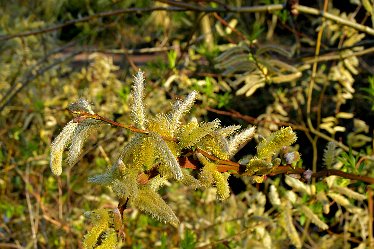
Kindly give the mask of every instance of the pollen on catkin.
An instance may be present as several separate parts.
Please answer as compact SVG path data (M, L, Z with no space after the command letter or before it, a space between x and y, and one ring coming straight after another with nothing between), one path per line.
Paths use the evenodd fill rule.
M50 167L53 174L58 175L56 176L61 175L62 171L62 155L65 148L67 147L71 140L75 130L79 124L72 121L70 121L63 129L60 133L51 144L51 152Z
M291 127L285 127L287 128L282 128L276 132L272 133L268 139L265 139L260 142L257 147L257 156L260 158L267 158L272 157L272 155L279 151L283 146L290 146L296 141L297 137L295 133L293 131Z

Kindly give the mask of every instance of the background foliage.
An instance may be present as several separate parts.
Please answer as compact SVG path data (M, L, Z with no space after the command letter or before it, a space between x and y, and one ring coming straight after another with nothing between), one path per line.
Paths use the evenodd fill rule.
M89 137L79 162L64 169L61 177L53 176L49 168L50 143L72 117L66 109L69 104L84 96L99 114L119 122L129 123L129 100L132 77L140 66L147 76L146 99L147 112L152 114L171 109L170 101L181 98L194 90L199 91L198 101L190 114L202 121L211 121L218 117L224 125L257 125L256 142L284 126L291 126L298 135L297 145L291 149L300 153L302 159L297 166L316 172L325 169L340 169L346 172L374 177L373 148L374 93L373 60L373 0L351 1L300 1L300 5L320 9L341 19L336 21L316 15L294 5L268 12L239 13L226 8L259 5L273 6L281 1L188 1L184 2L164 1L18 0L0 2L0 248L81 248L83 236L91 225L84 217L85 211L101 208L115 208L117 203L111 190L86 182L89 176L100 174L115 161L131 134L126 130L104 127L104 131ZM268 176L265 182L257 185L249 177L229 178L232 194L225 202L218 201L213 187L198 191L174 182L161 189L161 194L181 220L177 228L161 223L135 209L127 209L122 248L293 248L369 248L373 241L373 202L372 185L335 176L315 179L310 183L303 183L288 175ZM237 159L255 154L255 140L240 151ZM191 9L195 11L153 11L147 8L167 8L171 6ZM221 12L205 13L198 10L209 8L222 8ZM114 11L130 10L119 14Z

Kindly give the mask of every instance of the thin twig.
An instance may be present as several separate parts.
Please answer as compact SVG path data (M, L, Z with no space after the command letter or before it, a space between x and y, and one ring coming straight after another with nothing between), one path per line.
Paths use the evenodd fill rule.
M314 61L313 65L312 72L308 89L307 98L307 106L306 110L307 114L307 124L310 131L315 131L315 129L312 123L311 114L311 106L313 94L315 80L317 72L318 63ZM325 18L323 18L322 21L319 32L318 32L316 45L315 52L315 58L319 57L320 50L322 37L325 25ZM312 169L313 173L315 173L317 169L317 155L318 152L317 147L317 142L318 136L312 139L314 140L310 141L312 142L313 150ZM328 3L328 0L324 0L324 13L327 9Z
M240 119L252 124L269 123L271 123L282 126L289 126L296 130L299 130L308 131L308 128L304 126L291 123L287 122L279 122L268 120L260 120L251 116L242 114L238 112L232 110L230 111L224 111L215 109L210 107L206 107L207 110L218 114Z
M227 6L218 8L202 7L175 1L160 1L163 2L167 2L167 4L172 5L185 6L183 7L162 7L140 8L131 8L102 12L92 15L72 20L59 24L41 29L30 31L13 34L3 35L0 36L0 41L3 41L19 37L24 37L42 34L55 31L67 26L83 22L87 22L98 18L112 16L123 15L129 13L138 13L145 12L164 11L179 12L190 11L210 13L215 12L221 12L225 13L229 12L240 13L246 13L269 12L279 11L284 9L286 5L280 4L274 4L270 5L235 7ZM301 13L309 14L323 17L327 19L332 20L339 24L353 28L370 35L374 35L374 29L370 28L370 27L353 22L332 14L309 7L300 5L296 9Z
M341 142L334 139L319 131L315 130L311 130L306 127L303 125L299 125L287 122L278 122L266 120L259 120L253 117L246 115L244 115L238 112L234 111L226 111L218 110L213 108L207 107L206 109L209 111L222 115L230 116L234 118L238 118L243 120L251 124L269 123L270 122L278 125L285 126L289 126L293 128L295 130L301 130L305 132L309 132L320 137L321 138L326 140L330 142L334 142L337 146L348 152L349 151L349 147L345 145ZM356 151L352 150L353 155L357 155L360 154Z
M310 14L320 16L330 20L334 21L339 24L350 27L362 32L372 35L374 35L374 29L371 28L367 26L363 25L357 23L326 12L326 10L323 11L309 7L301 5L298 6L298 11L306 14Z
M39 67L41 65L46 62L53 56L63 51L69 47L74 45L76 43L74 42L69 42L63 46L52 50L43 57L36 62L33 66L31 66L25 74L26 75L24 78L23 82L27 81ZM8 104L10 100L14 95L15 89L17 88L18 84L12 84L12 86L2 95L4 96L0 101L3 105L0 105L0 111L2 110L4 106ZM17 76L19 75L20 71L19 69L16 75L15 73L15 77L9 82L13 83L18 79ZM25 83L21 83L22 86Z
M303 63L308 64L316 63L321 62L336 60L342 60L355 56L361 56L366 54L370 54L374 53L374 47L371 47L360 51L354 52L350 54L343 55L339 54L327 54L322 56L311 58L310 57L308 58L303 59Z

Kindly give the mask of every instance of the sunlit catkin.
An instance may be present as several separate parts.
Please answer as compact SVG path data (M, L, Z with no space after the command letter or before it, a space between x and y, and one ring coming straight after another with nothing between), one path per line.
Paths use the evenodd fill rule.
M144 93L144 74L140 69L137 74L134 77L133 83L134 81L134 83L132 91L133 102L131 110L132 117L133 121L136 125L139 128L144 129L146 120L145 115L145 109L143 101Z
M136 197L131 200L132 205L147 213L148 213L162 222L169 223L175 226L180 222L172 210L158 194L149 188L145 187L145 188L141 189Z
M51 154L50 167L53 174L57 175L61 175L62 171L62 155L65 148L67 147L71 140L75 130L79 124L72 121L70 121L63 129L60 133L51 144Z
M271 157L274 153L278 152L283 146L290 146L296 141L297 137L295 133L293 131L291 127L286 127L272 133L268 139L265 139L258 144L257 149L257 154L259 158L267 158Z

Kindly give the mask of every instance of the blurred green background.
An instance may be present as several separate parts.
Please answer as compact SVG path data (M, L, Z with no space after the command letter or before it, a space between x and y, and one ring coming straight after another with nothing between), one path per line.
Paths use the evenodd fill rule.
M0 248L82 248L82 238L90 224L84 218L84 212L98 208L113 208L118 205L110 190L86 182L88 176L102 172L113 163L131 134L127 131L108 127L88 139L80 162L69 168L65 167L61 177L54 177L49 168L50 143L72 117L65 108L80 97L88 99L99 114L119 122L129 123L129 106L132 75L141 67L147 78L146 102L149 115L171 109L171 101L181 98L193 90L198 90L200 95L191 115L207 122L219 117L223 125L257 125L259 139L284 126L290 126L297 132L298 140L294 149L301 153L302 160L297 166L317 171L325 168L323 153L328 140L338 143L337 155L330 167L351 173L373 177L374 63L373 38L374 16L372 0L331 1L300 1L300 5L319 10L326 8L327 13L339 17L338 21L312 14L292 3L275 0L196 1L74 0L17 0L0 2ZM332 176L308 185L284 176L274 176L259 184L252 183L252 179L230 177L231 197L225 202L218 201L213 190L196 191L174 182L162 190L162 194L176 213L181 222L178 228L161 223L135 209L126 209L125 238L118 247L125 248L302 248L370 248L373 244L373 189L365 183ZM245 9L256 5L268 6L272 11L236 12L229 8ZM240 151L238 158L255 153L256 142L252 142ZM278 202L289 203L289 216L278 211ZM321 229L317 219L328 225L329 229ZM208 8L219 8L220 12L203 12ZM348 25L341 25L344 19ZM321 56L315 59L317 51Z

